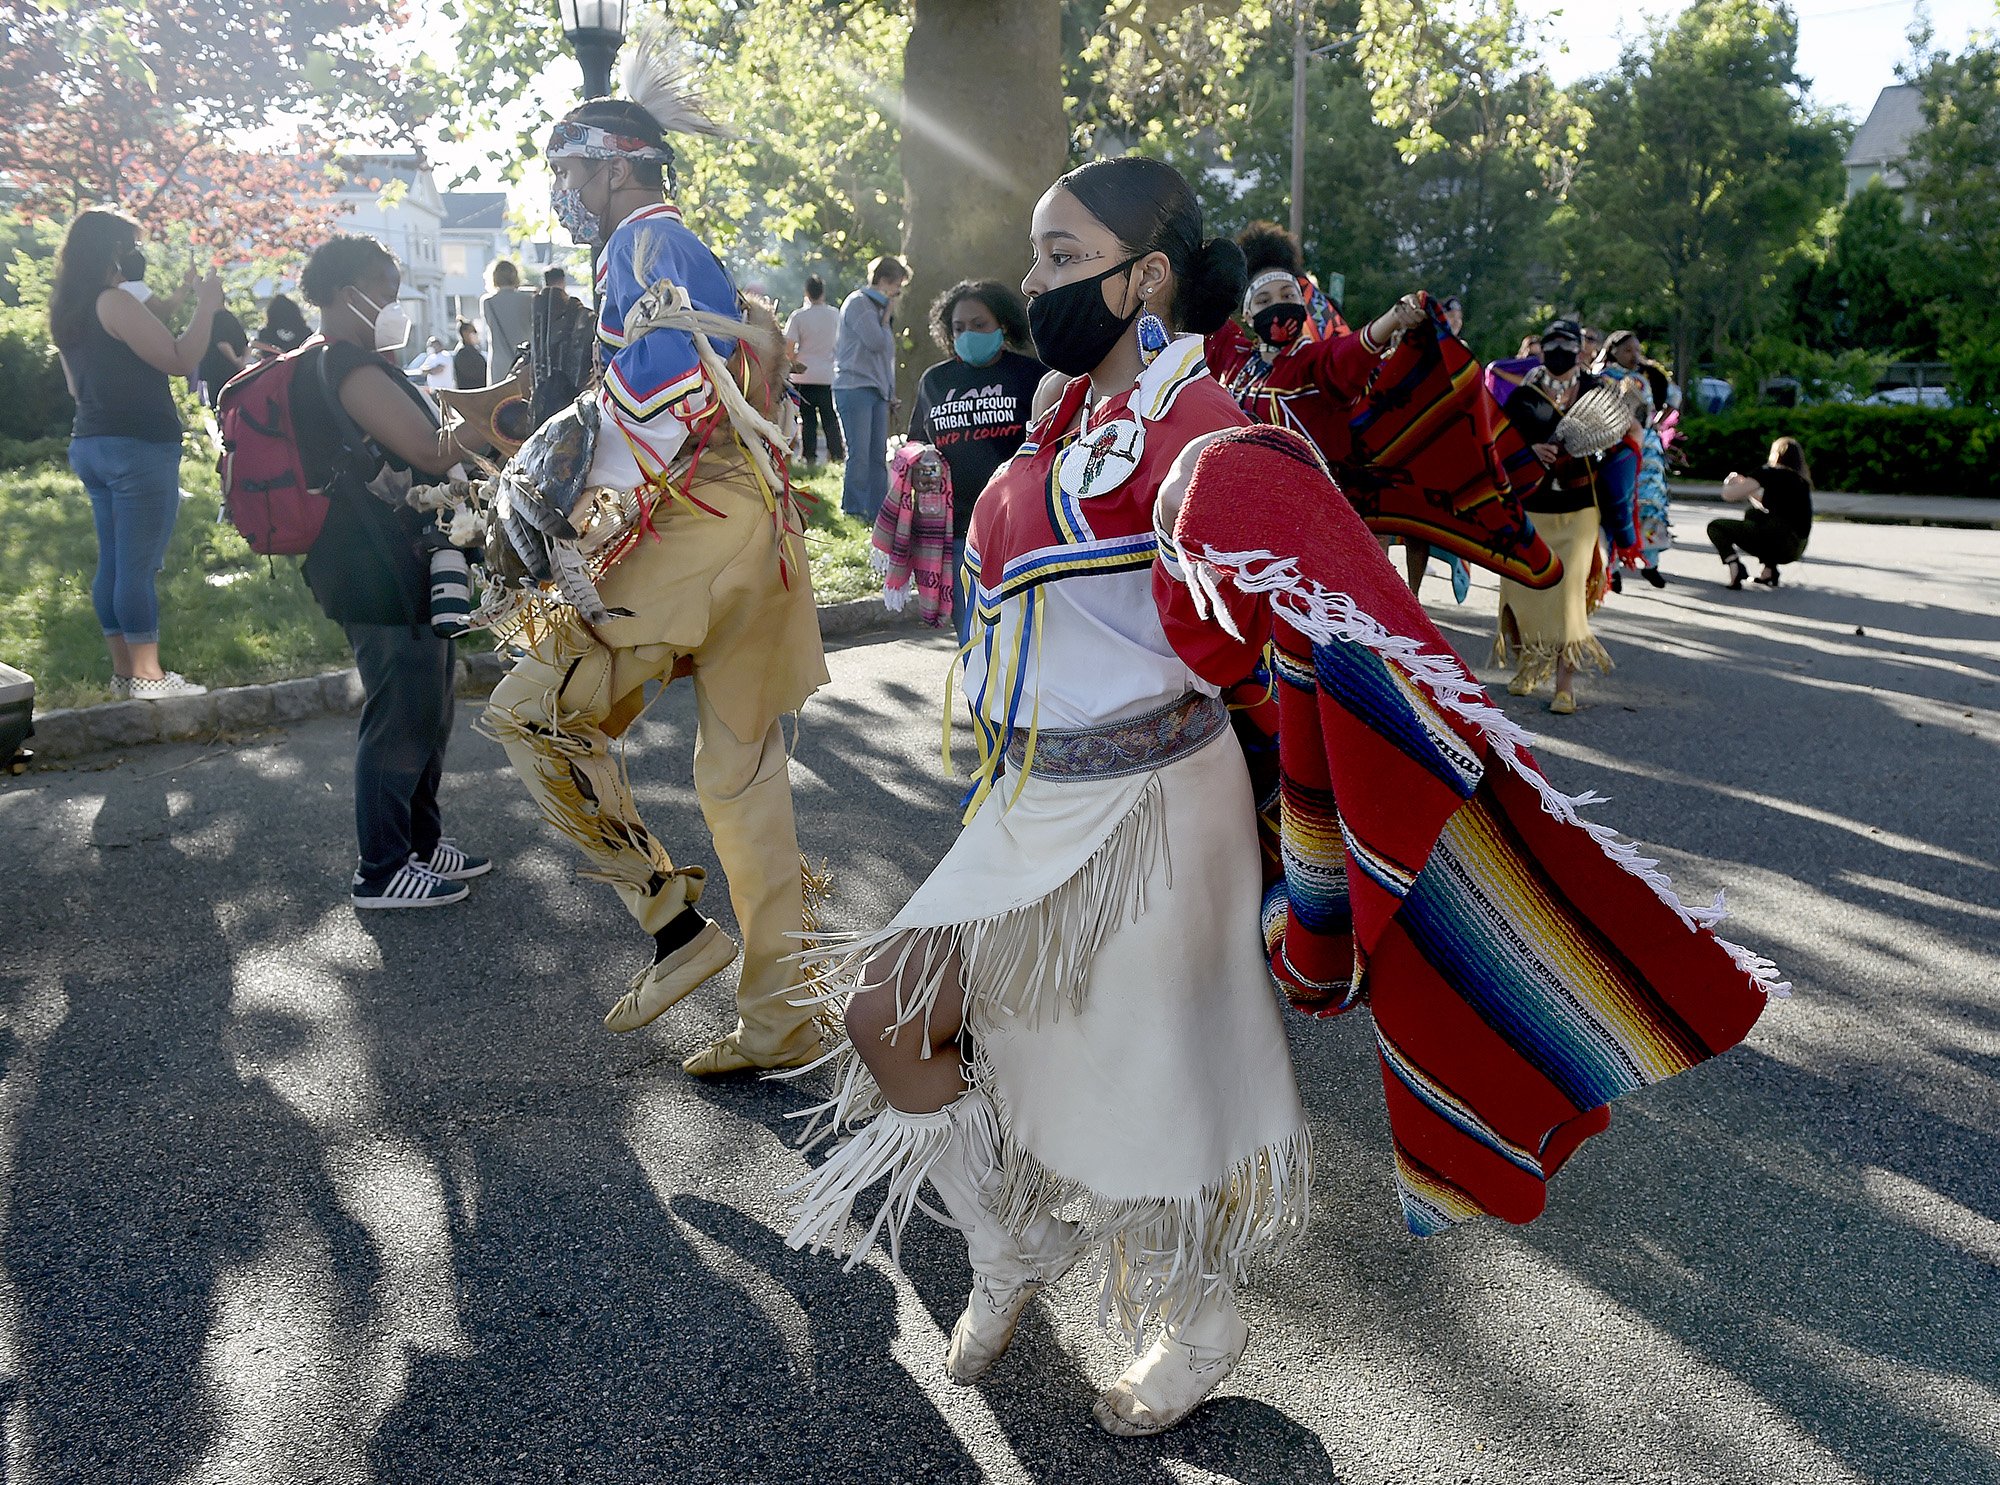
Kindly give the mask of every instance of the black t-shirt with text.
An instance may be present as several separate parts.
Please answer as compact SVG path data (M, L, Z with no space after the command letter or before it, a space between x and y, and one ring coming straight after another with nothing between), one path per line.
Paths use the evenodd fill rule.
M979 368L954 358L930 367L923 375L908 430L909 436L937 447L950 469L953 488L954 535L963 540L974 504L995 471L1014 454L1023 442L1035 391L1047 368L1033 358L1004 349L996 362Z

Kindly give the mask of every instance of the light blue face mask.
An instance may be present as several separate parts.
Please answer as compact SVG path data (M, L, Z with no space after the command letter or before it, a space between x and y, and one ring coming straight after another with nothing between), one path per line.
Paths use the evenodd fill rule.
M980 368L996 360L1003 349L1005 340L1004 331L996 329L991 331L975 332L959 332L954 338L954 349L960 359L970 365Z

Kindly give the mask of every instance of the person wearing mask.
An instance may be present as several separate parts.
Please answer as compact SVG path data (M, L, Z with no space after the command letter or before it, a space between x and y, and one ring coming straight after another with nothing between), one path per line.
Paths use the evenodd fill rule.
M1242 330L1230 325L1207 340L1209 369L1254 420L1297 429L1311 440L1337 475L1351 455L1350 424L1369 381L1401 333L1425 322L1428 316L1417 295L1408 295L1358 332L1345 331L1317 339L1305 334L1309 320L1300 244L1290 232L1272 223L1258 222L1237 233L1250 281L1241 306ZM1429 545L1408 538L1407 572L1413 592L1419 587L1429 559ZM1384 533L1378 538L1386 550L1394 538Z
M532 320L533 293L521 286L519 266L510 259L496 259L489 269L490 291L481 299L481 317L485 327L490 379L495 382L506 379L529 349Z
M457 324L459 345L452 358L452 386L460 390L471 390L488 386L488 365L486 357L480 347L477 327L470 320L460 319Z
M479 448L439 429L427 399L398 371L393 357L407 342L410 321L400 301L400 267L386 248L369 236L332 237L313 252L301 275L301 292L320 312L323 343L294 377L292 413L303 468L330 499L325 524L304 560L306 582L325 614L344 629L365 691L353 768L359 860L349 888L352 906L365 910L439 907L467 897L466 880L490 870L490 860L468 854L443 836L438 794L453 717L455 650L429 623L429 562L418 541L425 520L403 501L413 482L436 483Z
M823 985L853 991L833 1069L839 1094L820 1113L851 1137L805 1180L792 1247L843 1245L857 1194L885 1176L891 1193L863 1244L888 1226L892 1253L927 1178L967 1243L974 1283L944 1359L951 1380L970 1385L1003 1353L1032 1296L1081 1261L1099 1269L1103 1307L1145 1351L1096 1403L1097 1423L1118 1436L1171 1428L1231 1372L1249 1339L1234 1297L1249 1260L1306 1217L1309 1138L1257 927L1261 893L1251 780L1217 688L1194 668L1208 640L1183 627L1185 589L1161 581L1157 498L1183 450L1247 419L1204 368L1203 342L1241 302L1244 259L1232 241L1204 236L1198 199L1171 166L1131 155L1081 166L1051 186L1034 208L1028 314L1038 356L1067 379L1058 401L976 503L966 561L979 585L963 677L982 741L973 811L952 849L886 930L825 955Z
M931 336L949 358L928 368L921 379L908 430L909 438L937 447L950 471L953 497L952 622L963 643L967 626L966 583L961 572L974 504L997 469L1010 460L1024 440L1036 389L1049 368L1017 348L1031 343L1027 315L1020 297L1004 283L966 280L950 287L931 305Z
M894 315L910 273L897 258L884 256L869 262L867 285L852 292L841 306L836 346L833 394L847 454L843 480L842 511L872 524L888 492L887 437L895 402L896 366Z
M792 383L799 397L801 450L806 464L817 464L820 436L823 429L829 461L841 461L845 455L832 389L840 314L824 302L825 284L817 273L805 279L803 305L789 316L783 328L787 350L794 364Z
M144 279L146 262L136 221L121 212L94 207L73 221L60 249L49 311L50 328L76 408L68 461L89 494L100 555L90 594L111 660L113 693L147 701L203 693L206 688L162 667L159 656L160 614L155 583L179 512L182 427L169 377L195 375L208 349L222 294L220 278L212 272L198 284L192 319L178 338L120 283Z
M429 390L450 389L453 385L453 357L446 351L442 339L436 336L427 337L424 350L405 367L405 375Z
M1671 545L1670 501L1665 476L1665 444L1656 425L1663 396L1663 372L1643 356L1643 346L1633 330L1612 332L1594 370L1599 377L1615 386L1632 404L1639 443L1635 481L1635 520L1645 564L1639 572L1656 589L1667 585L1657 563ZM1614 569L1609 583L1613 592L1623 591L1619 573Z
M213 320L209 346L198 368L198 379L202 386L204 398L211 410L215 409L223 386L249 364L249 337L241 321L226 308L218 310Z
M1786 435L1772 442L1765 467L1745 475L1732 470L1724 481L1722 495L1730 503L1747 504L1751 512L1743 519L1718 519L1709 523L1706 532L1730 572L1729 589L1740 590L1748 573L1738 551L1754 556L1763 565L1755 584L1774 589L1780 584L1779 567L1799 560L1806 550L1813 522L1812 483L1802 444L1795 438Z
M1522 500L1537 530L1562 561L1562 576L1554 588L1536 589L1502 578L1493 663L1516 657L1517 671L1507 687L1511 695L1527 696L1553 674L1555 688L1549 711L1562 716L1575 712L1574 672L1584 663L1608 673L1614 662L1590 629L1589 615L1603 597L1599 528L1603 523L1620 561L1638 560L1629 483L1621 492L1607 477L1607 459L1626 450L1623 442L1602 454L1573 455L1556 439L1558 424L1582 396L1602 383L1580 365L1584 333L1574 320L1557 319L1539 337L1539 361L1505 402L1502 411L1541 466L1540 478Z
M820 1038L794 961L806 914L783 715L796 712L827 677L798 509L787 481L783 333L770 311L744 299L716 254L685 223L674 201L674 133L719 133L689 88L662 21L643 19L625 53L624 97L590 100L556 123L546 144L556 217L597 262L596 328L601 384L536 436L568 440L594 425L581 489L615 492L629 540L597 564L593 613L550 597L529 632L533 641L494 690L481 727L499 740L543 816L585 853L593 876L611 885L648 940L649 957L604 1017L612 1032L637 1031L736 960L737 944L699 910L706 870L680 864L640 816L616 741L644 708L649 687L691 672L696 712L692 780L743 938L735 1027L681 1064L694 1077L803 1066L820 1056ZM543 542L508 523L506 543L529 571L581 568L580 551ZM524 501L540 502L556 477L516 464ZM679 310L651 290L665 282L684 293L691 310Z
M252 350L254 356L260 360L282 355L304 344L312 332L296 302L287 295L277 294L266 305L264 322L253 341Z

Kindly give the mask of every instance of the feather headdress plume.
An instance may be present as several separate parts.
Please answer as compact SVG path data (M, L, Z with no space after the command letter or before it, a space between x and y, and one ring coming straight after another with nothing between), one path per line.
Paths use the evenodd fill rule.
M664 134L689 134L720 137L729 132L712 116L698 86L695 67L662 15L653 12L640 18L628 42L620 68L620 82L625 95L651 116Z

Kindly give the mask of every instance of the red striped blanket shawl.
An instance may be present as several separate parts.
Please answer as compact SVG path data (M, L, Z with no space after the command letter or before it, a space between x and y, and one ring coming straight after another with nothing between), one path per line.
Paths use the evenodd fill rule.
M1451 332L1435 302L1426 298L1429 320L1407 332L1395 350L1376 369L1349 420L1349 452L1333 466L1343 492L1371 531L1422 542L1534 589L1552 587L1561 579L1561 562L1535 530L1520 501L1540 479L1538 462L1527 485L1517 488L1506 463L1510 426L1488 389L1481 365Z
M1712 932L1722 909L1683 906L1653 861L1581 812L1598 797L1559 794L1539 772L1525 734L1493 706L1329 480L1308 443L1285 430L1261 427L1226 434L1202 453L1176 526L1178 563L1197 610L1252 644L1268 641L1269 680L1240 691L1263 701L1238 715L1269 824L1276 821L1266 925L1273 974L1300 1009L1329 1016L1366 1001L1374 1018L1401 1204L1411 1231L1426 1236L1481 1212L1524 1223L1544 1209L1547 1180L1585 1138L1607 1127L1610 1100L1679 1072L1740 1042L1780 985L1774 966Z

